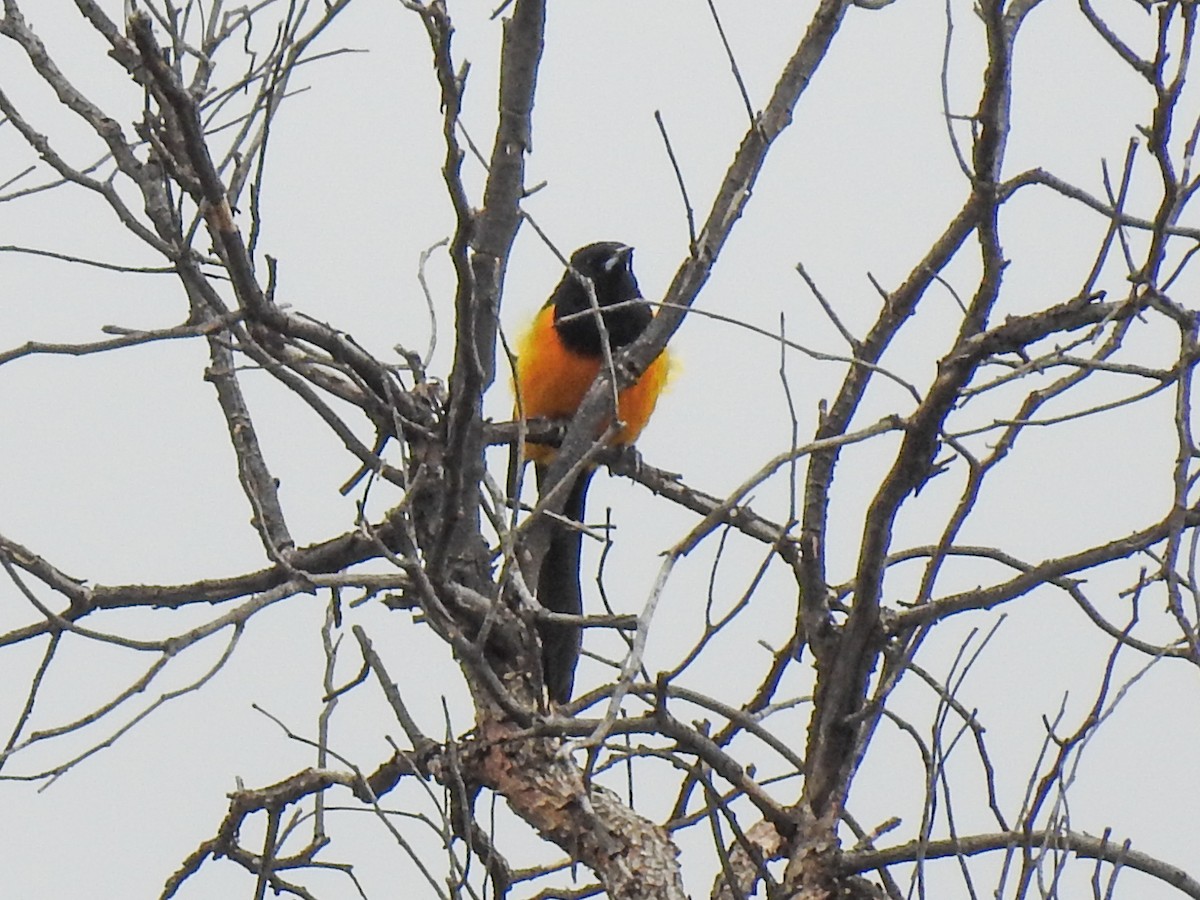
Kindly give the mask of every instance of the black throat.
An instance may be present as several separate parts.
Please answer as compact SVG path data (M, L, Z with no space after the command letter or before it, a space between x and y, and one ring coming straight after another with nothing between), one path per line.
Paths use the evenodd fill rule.
M649 305L643 300L631 267L631 249L616 243L592 244L575 253L571 260L571 265L549 299L554 308L555 327L564 345L573 352L588 357L603 356L601 333L584 278L590 280L609 339L610 349L616 350L633 342L646 329L653 317Z

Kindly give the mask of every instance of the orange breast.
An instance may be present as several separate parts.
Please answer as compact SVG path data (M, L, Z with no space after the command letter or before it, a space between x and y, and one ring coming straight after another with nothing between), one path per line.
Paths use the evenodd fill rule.
M603 361L578 355L563 347L553 327L554 306L548 305L542 308L519 344L516 377L517 388L525 417L571 418L600 370ZM669 373L670 363L668 353L663 351L636 382L618 394L618 417L624 424L614 443L627 446L635 441L649 420ZM548 462L554 455L554 448L530 443L527 447L527 456L537 462Z

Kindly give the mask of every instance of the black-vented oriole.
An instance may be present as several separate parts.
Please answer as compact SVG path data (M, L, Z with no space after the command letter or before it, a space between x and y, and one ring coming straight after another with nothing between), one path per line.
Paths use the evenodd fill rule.
M614 353L635 340L654 318L650 305L642 298L632 267L633 248L618 242L598 242L581 248L572 255L569 267L519 344L516 368L516 388L524 417L571 418L604 364L602 337L583 278L590 282ZM573 528L554 524L549 546L539 572L535 595L542 605L553 611L578 615L583 612L579 574L582 533ZM637 382L618 393L618 419L623 425L613 442L618 445L632 444L644 428L666 382L671 360L665 350L653 361ZM562 704L570 700L582 633L577 626L545 622L541 627L544 680L551 699ZM562 515L578 523L583 520L587 490L593 471L581 471L569 489ZM526 454L535 463L540 487L556 451L552 446L529 443Z

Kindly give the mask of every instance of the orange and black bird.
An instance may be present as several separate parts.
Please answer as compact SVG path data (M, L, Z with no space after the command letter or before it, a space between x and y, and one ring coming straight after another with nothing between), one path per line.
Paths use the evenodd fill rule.
M640 336L653 319L651 307L642 297L632 269L633 247L617 242L596 242L573 253L569 267L519 344L515 381L521 412L527 418L571 419L604 364L603 338L589 294L589 282L614 354ZM535 588L538 601L550 611L579 615L583 611L579 576L581 535L579 530L555 523ZM666 350L651 363L638 381L618 393L618 418L622 426L613 442L618 445L632 444L648 422L667 379L670 363ZM570 699L582 635L577 626L544 622L540 630L545 685L551 699L564 704ZM562 515L575 522L582 521L592 469L582 471L570 487ZM556 451L549 445L529 443L526 455L535 462L540 488Z

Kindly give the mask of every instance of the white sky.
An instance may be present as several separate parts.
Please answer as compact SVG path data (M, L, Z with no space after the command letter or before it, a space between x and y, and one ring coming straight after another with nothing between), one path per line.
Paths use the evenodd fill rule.
M900 0L881 12L854 9L771 158L697 308L752 323L828 353L846 350L793 268L802 260L852 332L863 333L881 302L867 275L895 288L969 191L947 139L939 94L946 9L935 0ZM92 357L23 359L0 368L0 532L91 583L171 582L236 573L264 565L211 387L201 379L207 356L201 343L174 342ZM429 322L416 280L417 257L453 226L440 177L440 117L426 38L417 18L394 2L362 0L320 42L369 50L306 66L273 129L260 250L279 258L279 300L342 329L383 357L396 342L424 351ZM148 897L217 828L236 780L262 787L312 763L312 754L250 708L252 701L311 736L321 692L319 631L326 597L295 597L254 618L232 662L201 692L174 702L40 794L31 783L1 782L3 897ZM563 250L604 238L630 242L644 295L657 300L686 252L687 223L652 113L662 111L699 217L704 214L747 120L704 3L596 0L551 4L527 182L548 182L525 206ZM1171 495L1170 394L1148 405L1025 435L961 537L1036 560L1122 536L1163 516ZM1044 593L945 625L918 661L942 678L970 629L984 633L1007 615L959 695L986 724L1005 815L1014 820L1042 732L1066 696L1065 733L1087 712L1110 645L1062 594ZM1196 855L1197 669L1168 660L1139 682L1085 755L1069 800L1073 829L1116 837L1187 870ZM681 472L688 485L722 496L791 441L777 343L723 323L693 315L673 342L680 369L640 447L648 463ZM1071 2L1044 0L1018 41L1008 176L1036 165L1101 196L1101 159L1116 172L1150 102L1149 90L1114 61ZM32 340L96 340L104 324L153 329L182 321L183 295L169 275L133 277L5 252L0 255L0 352ZM243 380L297 541L307 544L351 527L355 505L336 490L354 468L330 433L266 376ZM1032 186L1005 210L1002 225L1010 268L997 319L1068 299L1085 278L1106 222L1069 201ZM137 265L157 265L95 197L62 190L0 205L0 242ZM696 520L632 485L601 477L592 486L592 517L611 505L619 529L605 584L618 609L639 610L660 567L659 553L683 537ZM441 735L445 696L458 732L470 725L464 690L446 649L407 617L367 604L346 615L371 633L427 732ZM126 124L142 98L65 0L25 0L24 13L76 84ZM66 638L29 727L46 729L89 711L134 679L152 660ZM756 0L717 4L755 106L761 108L806 22L812 4ZM768 662L755 641L779 642L794 602L794 584L776 563L746 617L723 643L724 662L692 672L687 685L739 703ZM904 824L880 843L908 840L919 825L922 773L911 743L884 724L852 794L851 809L867 827L899 814ZM472 62L463 121L481 148L491 144L500 26L485 3L451 3L457 57ZM889 462L889 440L844 454L831 511L830 581L851 578L863 511ZM421 896L411 865L366 813L339 818L329 860L353 860L370 897ZM700 629L715 540L678 566L652 634L650 669L667 667ZM0 41L0 84L78 166L99 157L97 146L35 83L16 47ZM883 363L923 387L959 324L949 292L932 296ZM557 281L561 268L531 230L521 231L508 272L502 324L511 339ZM359 690L336 711L334 747L369 769L389 754L384 734L400 735L380 701ZM896 524L896 549L934 541L964 475L959 462L908 505ZM981 46L970 4L955 0L949 91L955 113L975 109ZM785 365L804 437L815 428L817 404L835 391L844 367L790 354ZM94 616L88 626L140 637L174 632L220 612L192 609ZM43 646L1 647L0 732L7 736ZM118 725L112 722L15 756L4 774L38 771L94 744ZM733 538L715 581L723 604L744 591L765 549ZM180 898L250 896L252 881L235 865L209 861ZM451 267L436 256L429 273L437 305L439 343L431 372L445 376L451 343ZM959 830L993 830L970 753L962 749ZM1111 620L1123 624L1136 565L1089 581ZM196 678L223 649L214 642L188 652L144 700ZM859 425L913 408L903 391L880 380L861 409ZM689 891L706 895L714 864L696 834L683 841ZM1153 22L1131 4L1099 6L1144 53ZM753 493L753 508L777 520L789 515L786 472ZM32 620L28 603L6 581L0 584L0 632ZM998 567L949 566L939 595L997 579ZM0 183L31 157L12 127L0 127ZM1156 364L1173 359L1175 335L1148 324L1134 339ZM935 699L913 679L896 696L897 709L925 722ZM1152 898L1178 895L1129 871L1117 896ZM958 292L974 289L975 253L964 252L945 274ZM920 573L900 566L886 583L891 605L910 597ZM306 881L320 897L354 896L344 877L332 873ZM1145 166L1130 210L1152 215L1154 180ZM802 750L808 706L775 725ZM1147 640L1167 636L1157 597L1143 608ZM966 896L953 861L930 869L952 886L930 896ZM489 414L506 419L511 402L503 374L489 397ZM807 655L780 696L806 693L812 685ZM1124 381L1096 379L1091 401L1127 394ZM1126 285L1115 264L1100 285L1118 297ZM1129 652L1117 669L1122 681L1146 663ZM578 683L595 684L604 671L585 660ZM992 407L959 420L960 425L1012 412ZM352 676L359 662L349 646L338 681ZM477 201L481 170L468 158L468 183ZM1195 295L1194 276L1175 291L1184 304ZM980 896L994 888L983 862Z

